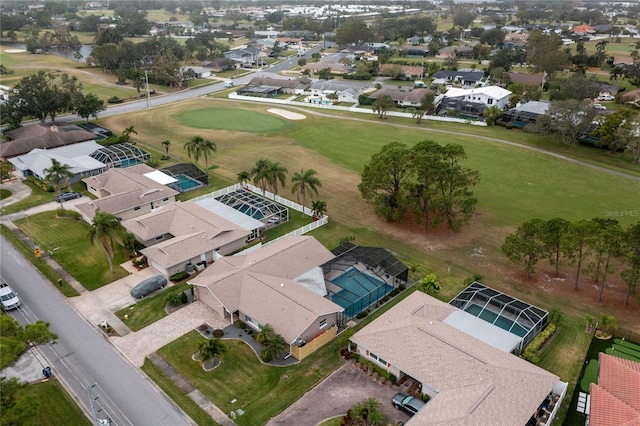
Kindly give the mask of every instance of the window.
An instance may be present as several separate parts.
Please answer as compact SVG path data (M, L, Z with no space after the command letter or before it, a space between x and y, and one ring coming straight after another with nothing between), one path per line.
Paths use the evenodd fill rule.
M324 319L320 321L319 328L323 328L327 326L327 321L328 320Z
M141 209L141 207L140 206L136 206L135 208L134 206L134 211L137 211Z
M164 202L165 202L169 200L169 199L170 198L166 197L161 200Z
M376 361L382 365L386 367L387 367L387 361L373 353L369 353L370 358L374 359Z
M155 240L159 240L163 239L163 235L159 235L161 236L157 236L156 235Z
M488 99L487 102L489 105L493 104L493 99Z

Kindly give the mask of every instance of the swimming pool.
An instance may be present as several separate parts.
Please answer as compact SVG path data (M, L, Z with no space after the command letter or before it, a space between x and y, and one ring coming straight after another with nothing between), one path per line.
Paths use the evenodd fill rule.
M187 192L203 186L201 182L188 176L184 174L177 174L173 177L179 181L171 184L172 187L180 192Z
M521 325L506 317L498 314L492 311L475 304L469 303L464 310L468 313L477 317L487 322L497 326L519 337L524 337L529 331Z
M261 211L254 207L250 205L246 204L236 204L232 206L232 207L237 210L244 214L245 214L255 219L260 220L264 218L264 216Z
M343 289L331 296L332 301L345 309L344 314L349 317L353 317L375 303L393 290L393 287L387 284L380 279L360 271L354 268L350 268L340 275L331 281L331 282Z

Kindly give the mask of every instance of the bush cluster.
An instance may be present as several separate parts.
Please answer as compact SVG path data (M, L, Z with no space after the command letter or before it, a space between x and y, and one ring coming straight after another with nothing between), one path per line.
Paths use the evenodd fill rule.
M108 103L113 104L119 104L123 102L123 100L116 96L113 96L107 100Z
M42 181L34 176L28 176L27 180L47 192L52 192L54 191L54 187L46 182Z
M557 324L549 324L546 328L533 339L525 349L522 355L523 358L532 363L536 365L539 361L538 351L547 340L553 335L557 328Z
M186 271L182 271L170 276L170 280L174 282L177 282L182 281L189 277L189 275Z

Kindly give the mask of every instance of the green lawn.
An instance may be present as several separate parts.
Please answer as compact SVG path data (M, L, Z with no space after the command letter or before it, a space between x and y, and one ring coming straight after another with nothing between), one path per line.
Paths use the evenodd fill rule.
M259 133L272 132L285 129L289 127L288 123L284 120L274 115L246 110L229 108L205 108L207 109L191 110L177 115L177 119L184 125L196 128L229 130Z
M209 372L205 372L199 363L190 358L197 351L198 343L206 341L197 331L193 331L157 351L172 365L225 413L241 408L246 413L236 418L235 422L240 426L265 424L269 419L284 409L342 364L337 351L344 339L338 338L296 365L285 367L272 367L261 363L254 352L243 342L235 340L223 340L227 350L222 356L222 365ZM230 402L235 399L235 403Z
M16 400L22 400L22 409L25 413L33 413L33 416L25 416L24 422L19 424L26 426L42 426L75 425L79 426L84 425L88 426L92 424L77 405L68 394L57 380L53 379L45 382L30 384L17 391Z
M83 221L67 218L58 218L56 212L52 211L29 216L29 227L24 219L20 219L14 222L26 233L30 227L36 244L44 250L53 250L53 258L68 272L88 290L93 290L127 275L127 271L117 266L126 260L122 249L117 247L113 262L115 273L111 273L108 266L107 258L102 249L92 244L86 237L90 226Z
M33 207L54 201L55 197L55 192L46 192L28 180L21 181L31 189L31 194L26 198L3 208L1 213L6 214L15 213ZM79 182L71 186L73 191L82 193L84 196L89 194L84 183Z
M167 300L170 295L183 292L191 287L185 283L169 287L152 297L145 298L137 302L133 305L120 310L114 313L133 331L137 331L158 320L165 317L167 315L165 308L167 304ZM124 319L125 315L128 315L128 319Z
M0 190L0 200L3 200L11 196L11 191L3 188L1 189Z

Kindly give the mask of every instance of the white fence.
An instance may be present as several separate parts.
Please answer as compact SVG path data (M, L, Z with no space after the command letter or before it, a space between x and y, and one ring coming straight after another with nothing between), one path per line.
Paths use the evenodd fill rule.
M342 111L346 111L367 114L377 114L372 108L362 108L357 106L347 107L343 106L319 104L296 101L292 100L293 97L285 100L281 99L266 98L238 95L235 92L228 95L230 99L249 101L253 101L261 103L268 103L282 105L288 105L320 109ZM486 127L486 122L480 121L463 119L452 117L426 115L421 118L425 120L460 123ZM411 113L392 111L388 111L386 115L395 117L414 118Z

